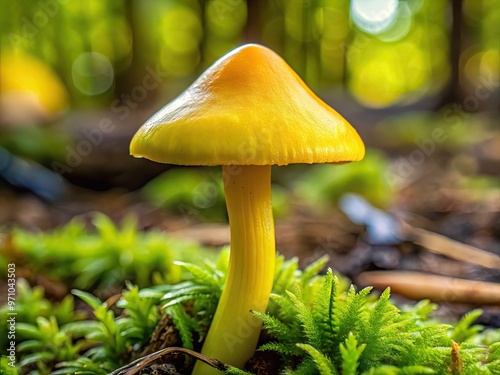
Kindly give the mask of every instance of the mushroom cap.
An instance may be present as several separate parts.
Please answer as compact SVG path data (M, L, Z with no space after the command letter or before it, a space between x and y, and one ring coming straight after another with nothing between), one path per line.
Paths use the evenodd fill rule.
M363 158L365 151L364 144L355 129L340 115L315 95L281 57L271 50L260 45L248 44L234 50L222 57L209 68L188 88L178 97L156 113L137 131L130 144L130 152L133 156L147 158L156 162L185 165L285 165L293 163L337 163L355 161Z

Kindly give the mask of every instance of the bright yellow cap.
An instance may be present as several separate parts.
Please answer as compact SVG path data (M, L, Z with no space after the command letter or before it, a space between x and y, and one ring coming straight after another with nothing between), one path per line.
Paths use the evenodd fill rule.
M130 147L131 154L136 157L144 157L157 162L184 165L284 165L295 163L330 163L355 161L363 158L365 151L364 144L355 130L345 119L316 96L282 58L270 49L259 45L249 44L232 51L217 61L208 69L183 93L148 120L133 137Z

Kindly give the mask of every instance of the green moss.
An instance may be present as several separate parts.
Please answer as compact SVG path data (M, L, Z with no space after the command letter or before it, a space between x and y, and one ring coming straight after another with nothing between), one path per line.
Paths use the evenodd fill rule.
M387 158L380 153L373 150L368 150L366 155L362 162L356 163L349 163L335 166L335 168L327 164L319 164L310 167L295 184L294 190L297 196L314 207L319 208L330 207L336 204L339 198L344 194L349 192L359 194L366 198L369 202L378 207L386 207L390 204L393 197L391 186L385 175L379 172L389 169L389 162Z
M93 228L88 228L83 220L75 219L61 228L49 233L32 233L19 229L15 229L9 233L10 241L0 242L0 263L5 265L10 261L15 260L18 268L25 268L35 274L41 274L51 279L81 289L123 287L125 279L143 287L152 285L156 281L175 283L181 279L181 270L173 261L195 258L202 251L205 257L214 258L213 254L193 242L178 239L167 235L159 231L140 232L133 217L125 218L120 226L115 225L106 215L95 213L92 219ZM8 267L2 267L1 272L5 273Z
M283 358L284 368L275 370L290 374L361 374L498 374L500 369L500 330L486 330L474 324L481 312L477 310L466 315L454 326L437 322L432 315L437 306L426 301L400 309L391 301L388 289L378 297L368 288L358 291L344 279L330 270L325 274L321 272L328 259L322 258L303 270L299 269L297 259L286 260L278 255L272 297L266 314L255 313L264 323L268 339L259 349L278 353ZM152 285L150 278L144 278L146 286L140 287L128 281L121 281L125 289L116 303L103 301L95 296L104 293L106 275L95 276L82 285L95 285L93 293L75 290L60 302L49 301L40 286L32 288L20 278L16 300L17 323L17 371L12 370L5 355L0 362L5 374L106 374L129 363L139 356L148 345L163 316L170 315L183 347L198 349L212 319L227 272L228 250L222 251L217 259L211 261L200 247L179 257L172 247L168 256L169 262L160 285ZM63 272L57 268L74 264L76 256L68 248L82 256L87 248L86 264L92 269L104 257L97 249L112 245L125 252L125 244L132 244L139 249L152 245L146 234L137 232L135 225L125 223L120 230L102 215L94 219L98 233L91 233L75 222L54 233L42 235L17 231L13 238L18 250L15 256L38 256L38 270L50 273L64 279L71 288L82 282L80 278L70 278L73 269ZM147 271L152 263L144 261L127 269L127 263L116 262L115 268L119 275ZM5 340L8 327L5 318L0 323L1 340ZM241 370L231 368L227 373L244 374ZM3 317L9 310L5 304L0 310ZM9 262L13 254L4 254L4 261ZM456 350L452 353L452 341L457 343ZM155 241L165 237L155 234ZM63 239L64 245L56 244Z

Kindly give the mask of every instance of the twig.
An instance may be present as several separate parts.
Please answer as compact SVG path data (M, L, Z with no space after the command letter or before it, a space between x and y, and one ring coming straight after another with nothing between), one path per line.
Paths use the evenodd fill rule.
M500 269L500 256L494 254L489 252L451 239L445 236L419 228L415 228L403 222L402 226L408 240L423 247L432 252L440 254L458 260L479 265L491 269Z
M362 285L371 285L378 289L384 289L389 286L392 291L408 298L416 300L429 299L436 301L468 303L482 305L500 305L500 284L495 283L462 279L438 275L432 275L418 272L400 271L374 271L360 274L357 279L357 282Z
M216 359L211 358L204 355L188 349L177 347L172 347L163 349L138 359L133 362L111 372L107 375L135 375L140 371L165 355L182 353L197 359L221 371L225 371L231 367Z

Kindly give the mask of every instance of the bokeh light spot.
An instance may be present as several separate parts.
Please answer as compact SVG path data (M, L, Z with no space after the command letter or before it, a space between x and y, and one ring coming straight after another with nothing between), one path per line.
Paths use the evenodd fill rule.
M377 38L385 42L392 42L397 41L401 39L407 35L411 29L413 16L412 12L410 8L406 2L402 2L398 8L397 16L394 23L383 32L378 35L377 34Z
M87 52L79 55L74 61L72 67L72 76L75 87L85 94L88 95L98 95L103 93L109 89L112 85L114 80L114 69L109 59L103 54L96 52Z
M388 29L395 21L398 11L399 4L398 0L352 0L351 5L351 16L353 21L358 28L370 34L378 34Z
M500 54L499 50L495 50L491 49L491 50L486 51L482 54L480 64L480 75L490 80L498 81L500 74Z

